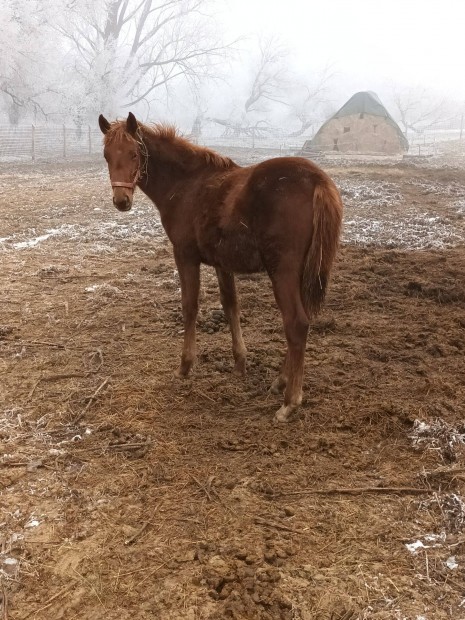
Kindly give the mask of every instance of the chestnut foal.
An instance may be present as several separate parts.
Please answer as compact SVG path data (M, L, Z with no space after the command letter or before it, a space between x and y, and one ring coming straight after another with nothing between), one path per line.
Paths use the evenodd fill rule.
M157 206L163 226L172 244L181 284L184 342L178 376L186 378L196 358L196 325L201 263L214 266L217 273L222 304L231 329L235 373L244 375L246 367L246 350L241 331L234 273L250 273L266 270L270 278L277 304L282 314L288 349L281 371L271 388L276 393L284 391L284 402L274 418L283 422L301 405L304 359L309 321L321 308L339 240L342 216L341 198L332 180L314 163L300 157L279 157L248 167L241 167L229 159L178 136L173 128L161 125L149 126L139 123L131 112L127 120L110 123L101 115L98 122L104 135L104 156L107 161L113 190L113 202L118 210L127 211L131 208L135 186L139 187Z

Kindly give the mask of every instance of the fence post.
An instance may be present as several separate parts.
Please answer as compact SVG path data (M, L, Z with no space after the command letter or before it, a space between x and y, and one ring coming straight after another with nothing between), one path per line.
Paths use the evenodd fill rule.
M35 127L36 126L32 125L31 140L31 151L32 161L35 161Z
M63 157L65 160L67 156L67 152L66 135L66 127L67 126L63 125Z
M89 155L93 154L92 153L91 133L91 128L89 124L88 129L88 145Z

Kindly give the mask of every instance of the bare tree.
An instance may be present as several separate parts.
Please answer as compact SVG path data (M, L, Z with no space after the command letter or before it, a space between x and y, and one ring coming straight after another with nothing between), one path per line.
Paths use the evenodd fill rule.
M242 135L253 136L263 135L273 131L266 117L270 103L288 106L288 90L290 83L288 66L286 61L289 53L286 47L282 45L276 37L270 37L265 40L260 40L258 44L258 52L250 67L250 77L249 86L243 101L237 110L232 110L230 118L211 118L212 121L225 127L225 135L237 136Z
M291 120L297 120L299 124L298 128L289 134L292 137L297 137L302 135L316 123L321 120L321 106L328 103L328 94L329 84L332 78L332 75L327 66L321 73L317 75L311 83L300 83L296 82L289 104Z
M279 41L276 37L271 37L267 39L259 42L259 50L258 61L254 69L250 91L244 105L244 109L245 113L256 112L262 112L266 107L266 102L273 102L286 105L285 92L288 85L288 71L286 62L289 52Z
M112 110L120 105L133 106L142 102L150 102L163 88L166 92L174 81L181 77L195 84L211 73L214 65L225 54L225 47L219 37L212 33L211 22L207 11L210 0L75 0L69 3L67 13L58 28L77 53L76 69L88 85L86 95L91 98L94 92L93 108Z
M405 136L408 136L409 130L417 133L426 129L430 129L439 123L443 122L448 119L450 115L446 101L435 96L424 88L408 88L402 89L392 86L392 98L398 119L402 127Z

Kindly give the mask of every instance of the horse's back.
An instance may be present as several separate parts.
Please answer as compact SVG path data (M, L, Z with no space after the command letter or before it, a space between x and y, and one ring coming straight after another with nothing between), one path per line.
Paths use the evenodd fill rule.
M258 189L263 189L268 188L276 190L280 183L287 181L285 185L289 190L294 189L295 191L313 189L317 183L333 183L328 175L312 161L301 157L279 157L266 160L257 164L251 168L250 183L253 188Z

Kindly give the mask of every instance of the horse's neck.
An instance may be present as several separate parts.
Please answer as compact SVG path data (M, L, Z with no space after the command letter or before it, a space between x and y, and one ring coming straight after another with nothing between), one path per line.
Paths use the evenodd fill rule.
M169 145L163 145L163 149L159 149L156 144L152 145L147 145L147 160L144 173L146 176L146 182L141 186L145 192L155 203L160 211L168 207L173 197L173 192L182 192L183 188L191 185L193 179L206 172L205 166L199 173L199 166L196 165L195 155L187 154L183 165L175 154L173 146L173 153L170 153Z

